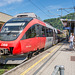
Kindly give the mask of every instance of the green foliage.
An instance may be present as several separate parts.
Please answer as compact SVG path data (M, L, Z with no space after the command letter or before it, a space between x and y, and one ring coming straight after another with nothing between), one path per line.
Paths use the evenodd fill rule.
M0 75L1 75L6 71L4 69L0 69Z
M58 29L63 30L63 26L60 20L61 19L75 19L74 15L75 15L74 13L69 13L71 14L68 14L65 16L57 18L53 18L44 20L44 22L46 22L52 24L52 26Z
M18 65L0 65L0 75L2 75L4 73L17 66Z

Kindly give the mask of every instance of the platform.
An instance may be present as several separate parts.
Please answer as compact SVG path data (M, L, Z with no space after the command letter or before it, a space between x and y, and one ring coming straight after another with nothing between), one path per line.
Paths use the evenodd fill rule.
M55 66L58 65L64 65L65 71L64 70L65 75L75 75L75 51L70 51L69 48L69 43L65 43L67 42L64 43L60 43L50 48L34 57L33 57L29 60L20 65L13 69L3 74L4 75L51 75L53 71Z

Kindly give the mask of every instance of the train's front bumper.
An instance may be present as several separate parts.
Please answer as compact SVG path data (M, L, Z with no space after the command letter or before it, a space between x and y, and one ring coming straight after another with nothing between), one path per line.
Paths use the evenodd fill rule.
M14 47L16 44L14 46L13 42L10 42L0 41L0 55L8 54L12 54L12 52L14 48Z
M3 54L13 54L14 55L21 54L21 46L20 41L14 40L16 41L0 41L0 53Z

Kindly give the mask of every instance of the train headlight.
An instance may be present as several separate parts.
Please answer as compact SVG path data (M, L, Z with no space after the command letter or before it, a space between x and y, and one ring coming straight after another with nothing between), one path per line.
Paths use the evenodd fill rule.
M8 44L6 44L2 43L1 46L8 46Z
M0 49L0 53L1 55L5 54L9 54L8 49Z

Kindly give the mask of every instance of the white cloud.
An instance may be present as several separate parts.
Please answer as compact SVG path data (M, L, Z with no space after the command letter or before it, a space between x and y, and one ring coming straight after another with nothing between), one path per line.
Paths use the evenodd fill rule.
M21 2L23 0L5 0L6 2L10 4L16 2Z
M24 0L0 0L0 7L3 6L8 5L6 4L11 4L17 2L22 2Z

